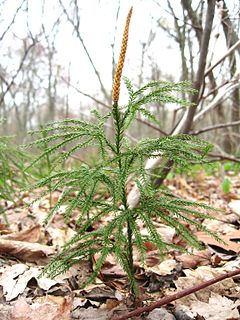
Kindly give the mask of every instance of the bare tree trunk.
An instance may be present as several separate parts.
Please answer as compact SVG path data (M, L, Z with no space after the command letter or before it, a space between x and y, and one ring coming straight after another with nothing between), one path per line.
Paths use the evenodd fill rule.
M209 0L208 3L205 25L201 41L200 51L200 55L199 59L198 68L196 75L196 80L194 81L193 88L196 89L196 93L192 97L190 101L194 104L188 108L186 115L183 117L178 126L175 133L188 133L191 129L192 124L193 120L201 95L201 88L203 85L205 76L205 72L207 56L210 38L215 10L215 6L216 0Z
M199 100L200 94L201 96L200 90L202 85L204 81L205 73L206 62L209 44L210 37L212 29L213 21L214 17L216 0L209 0L208 3L205 25L201 41L201 47L197 73L196 74L196 79L194 83L194 88L198 91L192 97L191 101L193 104L187 111L179 123L173 134L182 133L188 133L191 129L192 124ZM138 205L140 198L140 193L136 183L130 192L129 191L127 202L130 209L134 208ZM145 166L146 169L153 170L158 167L162 161L161 157L153 159L148 159ZM158 182L159 186L163 181L172 167L172 161L167 161L167 163L164 163L164 167L161 178Z
M223 1L222 12L222 21L221 19L223 30L225 35L226 41L228 48L232 47L236 43L240 40L234 26L229 16L229 11L226 5L225 1ZM238 87L232 93L232 97L231 120L232 122L240 120L240 92ZM237 71L237 61L236 56L237 52L240 56L240 47L238 47L237 51L232 52L229 56L229 60L230 72L231 77L234 77ZM237 141L239 141L239 137L238 135L240 132L240 126L236 126L231 128L232 132L234 132L237 136L237 138L232 137L231 141L230 141L228 150L225 150L229 153L236 151ZM234 140L236 144L234 147Z
M201 21L196 13L193 9L190 2L187 0L181 0L181 3L184 9L187 13L195 32L198 41L199 47L200 49L201 44L202 34L203 30L201 25ZM217 84L212 69L208 74L208 76L210 84L210 90L212 91L214 96L217 94L217 90L214 89L217 88ZM225 118L224 109L223 103L220 102L218 106L216 111L220 122L224 122ZM226 133L223 138L223 147L226 152L229 150L230 140L231 140L229 136L226 131Z

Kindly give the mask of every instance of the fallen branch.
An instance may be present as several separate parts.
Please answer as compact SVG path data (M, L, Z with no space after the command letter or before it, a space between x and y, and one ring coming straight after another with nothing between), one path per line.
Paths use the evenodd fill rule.
M121 316L116 316L110 319L113 320L124 320L129 319L129 318L138 316L145 312L149 312L157 308L170 303L181 298L189 295L207 287L223 280L240 274L240 267L239 269L222 274L210 280L208 280L200 284L194 286L190 288L185 289L172 295L168 296L165 297L147 306L138 308L132 311Z

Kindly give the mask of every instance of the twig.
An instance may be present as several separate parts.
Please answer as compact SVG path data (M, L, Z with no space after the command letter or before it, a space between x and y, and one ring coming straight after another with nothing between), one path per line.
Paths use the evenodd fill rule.
M223 154L212 153L208 153L208 156L216 158L219 158L219 160L228 160L233 162L240 163L240 159L232 156L231 155Z
M237 79L236 82L237 83L229 83L225 85L222 89L207 106L196 114L193 119L193 123L196 123L201 118L208 112L212 109L219 105L219 103L225 101L228 97L231 92L240 86L240 84Z
M219 90L220 89L229 83L231 82L229 80L225 80L225 81L220 84L220 85L213 87L206 93L207 94L202 96L202 100L206 99L210 96L213 95L214 97Z
M213 126L206 127L197 131L190 132L192 133L190 134L197 135L198 135L205 132L214 130L223 128L236 126L240 125L240 121L233 121L235 122L222 123L215 125L211 125Z
M205 77L220 63L229 55L239 46L240 46L240 39L230 48L229 49L218 61L208 68L205 72Z
M62 0L59 0L59 3L63 11L66 16L68 21L71 23L73 28L76 33L77 37L79 40L82 46L91 65L97 78L100 85L102 91L106 100L110 101L110 98L103 83L99 72L97 69L93 60L81 34L79 29L80 25L80 21L78 5L76 0L74 1L75 7L76 21L77 19L76 24L74 21L70 16L65 6L64 5Z
M79 93L89 98L95 102L106 108L111 109L113 108L109 105L103 102L89 94L82 91L72 84L67 81L64 77L61 77L61 79L65 82L71 87L77 91ZM144 124L149 127L159 132L166 137L167 133L158 127L147 121L138 117L136 117L136 121L137 121Z
M10 90L13 85L15 80L22 68L26 59L28 54L33 47L34 47L36 43L34 40L32 44L31 44L25 49L24 54L21 60L17 70L15 74L13 76L10 82L10 84L9 82L6 89L2 94L2 95L0 99L0 106L3 103L6 95Z
M124 320L129 319L129 318L138 316L145 312L149 312L157 308L170 303L181 298L189 295L207 287L223 280L240 274L240 267L239 269L222 274L210 280L208 280L200 284L194 286L190 288L185 289L172 295L168 296L165 297L147 306L138 308L124 315L111 318L111 320Z
M19 7L17 8L12 20L7 27L0 37L0 40L1 42L11 27L14 23L18 13L22 7L25 2L25 0L23 0Z

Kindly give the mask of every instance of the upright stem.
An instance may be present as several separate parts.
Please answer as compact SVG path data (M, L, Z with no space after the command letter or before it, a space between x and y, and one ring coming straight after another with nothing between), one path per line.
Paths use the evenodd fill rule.
M132 229L129 220L127 222L127 228L128 244L128 256L129 268L133 277L134 277L134 273L133 256L133 248L132 233ZM131 292L135 298L135 293L132 286L131 287Z
M115 121L115 136L116 154L118 155L120 154L121 142L122 137L121 130L121 115L118 108L118 104L119 103L115 102L113 104L113 117ZM120 162L121 164L121 161Z
M129 28L132 12L133 8L131 7L127 15L125 27L123 35L121 49L119 58L114 77L112 95L113 106L112 110L112 114L114 119L115 131L115 152L117 157L118 157L119 177L121 180L121 188L122 194L121 198L123 207L125 211L128 210L127 197L125 189L125 184L124 174L122 166L121 151L121 143L123 136L123 121L118 106L120 91L121 78L126 54L128 40ZM134 278L133 253L133 242L132 237L133 237L131 225L128 218L127 225L127 253L128 269L131 274L131 278ZM130 284L130 289L135 301L137 293L136 289L132 280Z
M113 105L113 117L115 121L115 137L116 155L120 158L118 159L119 175L120 177L123 176L122 162L121 155L121 141L123 137L122 127L121 120L121 114L119 111L117 102L116 101ZM132 237L133 237L132 230L129 219L127 222L127 253L128 267L132 275L133 278L134 276L133 254L133 241ZM121 199L124 210L128 210L127 197L125 189L125 182L123 179L121 182L122 195ZM134 299L135 301L136 295L136 290L134 290L134 287L132 283L130 285L130 289Z

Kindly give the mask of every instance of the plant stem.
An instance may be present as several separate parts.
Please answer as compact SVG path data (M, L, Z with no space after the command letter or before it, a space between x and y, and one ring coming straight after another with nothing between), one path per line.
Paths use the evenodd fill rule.
M123 133L121 119L121 114L119 111L117 102L116 101L113 105L113 117L115 121L114 123L115 125L115 135L116 155L120 157L119 158L118 162L119 172L120 177L125 175L124 174L122 167L121 150L121 141L123 137ZM127 222L127 255L128 267L132 277L130 278L134 278L133 252L132 230L131 225L129 219ZM122 200L122 204L124 208L124 210L128 210L127 199L127 197L125 189L125 180L121 178ZM132 294L134 301L135 301L137 297L137 293L135 287L133 283L130 283L130 290Z
M120 153L121 141L122 137L121 130L121 115L119 111L118 104L116 101L113 105L113 107L112 111L113 117L115 121L114 123L115 127L115 136L116 154L119 155Z
M129 220L127 223L127 227L128 245L128 256L129 268L131 272L133 277L134 277L134 273L133 256L133 248L132 235L132 231ZM132 285L131 286L131 292L133 295L135 301L136 295L136 293Z

